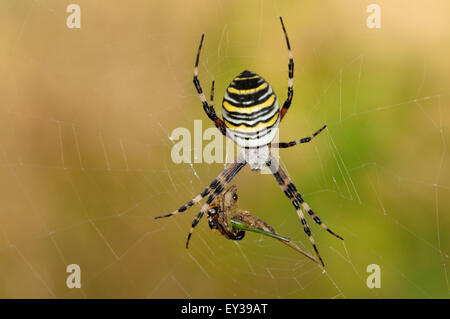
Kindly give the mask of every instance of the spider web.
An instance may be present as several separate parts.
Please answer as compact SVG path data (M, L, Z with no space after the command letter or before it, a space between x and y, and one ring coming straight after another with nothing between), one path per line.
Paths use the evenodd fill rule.
M82 29L72 31L65 26L67 2L52 0L1 2L0 117L0 249L1 297L176 298L449 298L448 257L450 192L448 155L449 93L448 37L447 5L443 0L426 4L378 1L382 9L382 29L372 31L365 26L367 1L352 5L330 0L318 5L311 0L293 4L264 0L250 1L244 6L233 1L195 3L134 1L132 5L109 7L107 1L78 1L82 11ZM326 123L329 128L310 143L280 151L281 163L308 203L331 229L346 238L342 243L308 220L326 266L326 271L273 239L250 233L240 242L229 241L212 233L203 218L193 235L189 251L184 248L187 233L200 205L170 219L154 220L154 216L170 212L197 195L224 168L223 164L174 164L170 156L174 141L169 138L173 129L186 126L193 134L193 120L203 119L203 130L213 125L207 120L191 82L194 57L201 32L207 33L200 63L200 79L205 92L209 92L211 80L216 79L216 106L220 104L226 84L244 68L256 71L272 84L281 101L285 98L287 83L287 54L277 16L284 16L295 58L294 101L280 128L281 140L287 141L307 136ZM253 173L246 167L234 180L239 192L240 207L251 211L307 251L312 251L292 206L271 175ZM77 263L82 269L82 289L71 289L66 287L66 265ZM371 264L381 265L381 289L368 289L366 267Z

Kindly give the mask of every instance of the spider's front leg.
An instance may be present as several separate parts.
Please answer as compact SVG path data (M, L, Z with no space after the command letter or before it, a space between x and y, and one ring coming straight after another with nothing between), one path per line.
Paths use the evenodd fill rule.
M197 215L195 219L193 220L192 225L187 238L186 244L186 248L188 248L190 239L195 228L205 213L208 209L210 205L218 195L219 195L224 191L226 187L232 180L236 175L246 164L246 163L241 157L237 157L239 158L232 164L228 167L231 167L231 171L229 175L219 183L214 192L210 194L204 205L202 206L200 211Z
M298 144L307 143L309 142L320 133L328 126L325 125L322 127L310 136L297 140L289 142L272 143L271 146L271 147L276 148L288 148L294 146Z
M231 181L230 176L234 171L242 159L240 157L227 167L210 183L210 185L205 188L203 192L198 195L175 211L167 214L155 217L155 219L163 218L172 216L186 211L190 207L197 203L210 194L210 192L214 190L221 185L226 182L227 183ZM244 164L245 166L245 161Z
M282 168L274 156L271 153L269 160L266 164L269 168L286 196L290 199L292 203L295 208L303 226L304 230L308 237L317 255L323 266L324 266L323 260L321 258L312 236L311 231L307 223L302 210L301 207L313 218L313 220L323 228L336 237L342 240L344 239L335 233L325 225L304 200L286 173Z

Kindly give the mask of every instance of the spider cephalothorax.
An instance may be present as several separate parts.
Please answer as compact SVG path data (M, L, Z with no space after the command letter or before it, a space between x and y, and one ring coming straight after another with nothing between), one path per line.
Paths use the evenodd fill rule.
M208 195L207 200L194 220L186 242L187 247L194 228L198 223L216 197L220 195L240 170L248 163L251 169L258 170L265 166L269 168L285 194L289 198L296 210L304 230L308 237L319 259L323 263L317 249L309 227L304 216L304 212L310 215L313 220L323 228L338 238L343 239L329 229L311 209L305 201L277 160L270 152L270 148L287 148L299 144L309 142L327 127L325 126L316 131L313 135L287 143L272 143L278 127L291 104L293 95L293 81L294 65L292 52L287 34L282 18L280 19L288 50L289 61L288 66L288 84L287 97L280 110L278 101L272 88L261 76L249 71L244 71L235 77L226 90L222 104L223 120L217 117L214 107L214 80L211 88L210 103L208 104L198 78L198 67L200 54L204 38L202 34L196 58L193 81L202 103L205 112L222 134L230 138L243 148L234 162L228 166L200 194L174 212L157 217L156 218L168 217L185 211Z

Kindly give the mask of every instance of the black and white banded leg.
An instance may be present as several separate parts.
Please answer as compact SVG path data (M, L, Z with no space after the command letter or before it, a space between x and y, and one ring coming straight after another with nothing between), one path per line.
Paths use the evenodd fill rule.
M204 34L202 34L201 39L196 58L193 81L194 84L203 106L203 108L208 117L215 123L215 125L224 136L226 136L226 128L225 124L222 119L218 118L214 109L213 105L208 105L208 103L201 87L200 82L198 76L198 67L200 55L201 50L204 38ZM214 81L212 85L211 100L214 93Z
M288 92L287 97L280 111L280 121L282 120L289 108L291 104L293 96L293 86L294 66L293 55L288 37L286 29L284 25L282 17L280 17L280 20L285 37L286 42L287 44L289 61L288 66Z
M295 186L290 179L281 166L271 153L269 161L266 164L269 168L286 196L290 199L292 203L295 208L303 226L304 230L308 237L317 255L323 266L325 266L316 246L309 227L303 213L302 208L311 216L316 223L333 235L342 240L344 239L329 229L311 209L308 204L304 201L301 195L297 190Z
M242 159L237 159L226 168L225 168L223 172L218 175L210 184L210 185L205 188L203 192L196 196L191 200L187 203L183 205L177 210L167 214L155 217L155 219L163 218L172 216L181 213L185 211L190 207L197 203L210 194L210 192L216 189L221 185L228 183L235 174L231 177L235 170L239 166L240 162L238 161ZM245 166L245 161L244 164Z
M320 133L328 126L324 125L323 127L318 130L310 136L297 140L289 142L272 143L271 146L271 147L276 148L288 148L294 146L298 144L307 143L309 142Z
M193 219L192 225L187 238L186 244L186 248L188 248L190 239L195 228L203 216L207 211L210 205L218 195L219 195L224 191L226 187L241 169L246 165L246 161L237 161L230 165L232 170L228 176L222 181L219 184L215 189L213 193L211 193L194 220Z
M211 85L210 102L209 106L210 108L214 109L214 95L215 85L215 81L213 80Z

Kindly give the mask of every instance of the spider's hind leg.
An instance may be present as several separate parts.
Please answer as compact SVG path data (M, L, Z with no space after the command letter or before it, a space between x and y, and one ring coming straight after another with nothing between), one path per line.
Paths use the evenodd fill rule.
M207 115L215 124L215 125L224 136L226 136L226 126L222 119L217 116L212 101L209 106L205 96L205 95L201 87L200 82L198 76L198 66L202 47L204 38L204 34L202 34L200 44L197 53L196 57L194 70L193 81L195 88L199 96L204 110ZM211 100L213 99L214 91L214 83L213 81L211 95Z
M289 61L288 66L288 92L287 97L280 111L280 121L282 120L289 108L291 104L293 96L293 85L294 69L294 65L293 56L289 40L285 26L282 17L280 17L280 20L285 39L287 45Z

